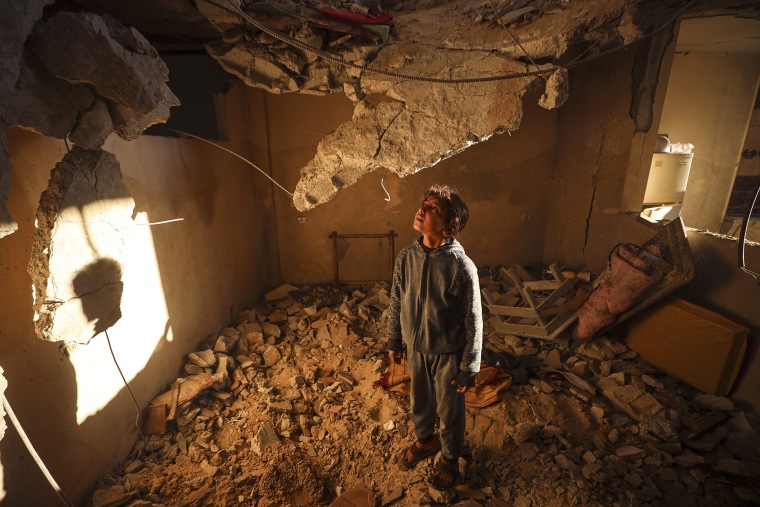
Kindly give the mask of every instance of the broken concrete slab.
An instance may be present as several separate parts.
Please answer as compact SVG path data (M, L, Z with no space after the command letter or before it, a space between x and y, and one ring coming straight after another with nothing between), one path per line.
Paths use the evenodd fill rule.
M82 112L76 125L69 135L69 139L75 144L84 148L93 150L101 148L110 134L113 128L112 120L107 103L102 100L96 99L88 110Z
M100 15L89 13L59 12L39 24L35 29L35 36L30 47L49 70L59 78L73 84L86 84L92 86L101 96L138 114L147 114L163 105L178 105L178 100L165 84L168 80L168 70L159 57L157 52L143 36L133 28L126 27L108 14ZM61 58L62 52L66 54L67 58Z
M42 194L36 216L37 230L28 269L34 288L35 329L40 339L85 343L121 318L122 264L126 249L126 242L131 232L134 201L124 183L118 162L113 154L74 147L53 170L47 188Z
M91 107L94 99L93 93L84 85L74 85L57 78L48 71L30 51L26 49L20 61L21 65L19 78L11 94L0 96L0 113L4 122L8 125L17 125L48 136L64 139L75 127L79 113Z
M0 79L0 96L8 96L14 89L20 74L21 66L20 60L24 44L38 19L42 16L43 8L53 0L9 0L4 3L3 8L0 12L0 65L3 69Z

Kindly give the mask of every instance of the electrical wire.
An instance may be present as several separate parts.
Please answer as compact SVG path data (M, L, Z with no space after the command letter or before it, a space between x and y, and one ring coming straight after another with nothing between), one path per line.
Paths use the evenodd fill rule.
M110 338L107 331L104 331L107 341L108 346L112 356L114 362L119 372L136 408L137 412L135 419L135 426L137 431L143 440L145 440L145 437L139 427L140 408L132 391L125 377L122 372L115 355L111 343Z
M383 199L388 203L391 199L390 195L386 188L384 184L384 179L387 173L388 169L386 167L385 173L384 173L380 183L382 188L386 195L387 196Z
M175 218L177 219L173 219L155 222L139 223L134 224L136 225L145 225L150 226L163 224L181 221L184 221L184 218Z
M250 161L235 152L224 147L218 144L201 137L182 131L170 128L163 127L163 129L174 132L181 135L205 142L227 152L228 153L233 155L253 167L277 186L293 198L294 194L289 191L264 171Z
M65 495L35 450L32 444L21 425L4 394L2 394L2 404L5 411L8 415L11 421L22 441L47 480L62 502L68 507L73 507L72 503Z
M553 72L559 68L554 66L545 69L516 73L512 73L474 78L448 79L411 75L376 69L350 62L332 54L304 43L267 26L257 21L243 11L236 7L232 8L222 5L214 0L203 0L229 13L235 14L261 31L280 41L298 49L309 52L327 60L345 67L349 67L369 73L402 79L432 83L458 84L497 81L534 76Z
M509 29L510 28L501 21L501 16L495 6L491 0L488 1L495 14L497 19L498 24L504 28L509 34L534 66L539 67L534 60L528 52L523 46L513 32ZM547 78L541 75L542 79L547 82Z
M235 14L258 29L274 38L291 46L317 55L328 61L369 73L409 80L433 83L452 84L458 84L488 82L535 76L551 73L561 68L570 69L610 54L656 34L696 4L697 0L692 0L657 28L626 44L599 53L583 60L579 60L600 42L601 38L595 41L579 55L564 66L553 66L543 69L532 71L474 78L448 79L417 76L375 69L344 60L337 56L299 41L267 26L254 19L238 7L228 7L213 0L203 0L229 13ZM527 53L513 34L518 45ZM614 25L605 35L616 29Z

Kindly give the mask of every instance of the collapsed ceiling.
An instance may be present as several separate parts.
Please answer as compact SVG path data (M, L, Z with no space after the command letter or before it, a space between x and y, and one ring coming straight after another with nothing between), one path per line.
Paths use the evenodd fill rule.
M63 210L72 206L84 214L94 197L120 199L126 204L110 212L93 211L115 231L122 231L133 206L117 162L99 151L112 131L130 141L151 125L165 122L179 101L167 85L168 70L154 46L168 42L201 46L226 71L249 85L275 93L296 92L314 94L344 93L354 104L354 116L322 139L312 160L303 167L292 201L301 212L330 200L337 192L380 167L405 177L499 133L519 128L524 97L532 92L541 92L539 104L548 109L560 107L569 95L568 70L600 55L618 50L669 27L679 15L731 14L758 17L759 6L752 2L716 2L692 0L539 0L348 0L298 1L182 0L121 2L116 0L11 0L0 15L0 126L20 126L77 145L54 171L38 212L38 231L29 268L35 282L38 335L56 341L71 324L57 324L49 313L65 314L65 303L76 296L59 288L73 286L75 272L103 273L103 267L54 258L67 250L50 248L53 238L68 237ZM4 132L0 128L0 238L18 228L4 204L11 188L11 171ZM105 323L118 319L118 307L97 310L98 318ZM118 279L118 270L105 269L110 275L91 285L105 288ZM107 266L118 265L121 237L117 235ZM53 276L54 266L62 263L71 267L58 279ZM104 170L110 175L106 188L96 176ZM86 330L76 341L88 342L93 330ZM108 252L109 242L105 240L92 248Z

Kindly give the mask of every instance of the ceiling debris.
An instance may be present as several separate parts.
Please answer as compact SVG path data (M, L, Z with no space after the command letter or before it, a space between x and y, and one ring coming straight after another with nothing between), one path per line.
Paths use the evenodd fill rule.
M137 443L126 460L99 481L91 499L94 507L125 505L138 498L145 505L215 505L300 506L339 505L358 489L371 505L415 506L432 504L483 505L613 505L622 501L632 505L732 505L760 498L752 485L760 467L760 434L756 418L738 409L725 397L703 394L644 363L623 343L605 336L572 349L568 336L546 341L494 333L491 319L484 318L485 345L482 362L513 373L513 383L497 404L467 411L469 453L459 462L463 482L448 492L429 488L423 479L433 467L433 457L411 471L399 471L396 460L413 438L408 397L375 387L387 367L383 296L387 297L387 283L350 288L328 285L305 287L285 286L236 318L235 327L226 327L208 338L197 352L189 353L182 376L153 401L144 431L150 435Z
M83 148L99 149L112 131L128 140L135 139L147 126L166 121L171 107L180 103L167 86L168 70L148 41L133 28L127 28L111 16L77 12L57 12L40 21L48 1L27 2L19 1L8 2L0 16L1 40L0 57L4 71L0 77L0 127L19 126L51 137L66 139ZM11 185L5 138L3 133L0 155L0 237L14 232L17 226L4 207ZM56 217L48 217L47 221L55 223Z
M102 150L95 151L74 147L52 171L47 190L42 193L36 217L37 229L28 270L33 282L35 318L35 327L38 337L45 340L88 343L91 338L111 326L121 317L122 261L125 255L126 243L134 226L131 218L135 204L124 183L119 165L114 155Z

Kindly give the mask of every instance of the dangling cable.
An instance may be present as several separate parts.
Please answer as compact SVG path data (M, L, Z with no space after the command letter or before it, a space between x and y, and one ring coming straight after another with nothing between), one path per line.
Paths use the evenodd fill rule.
M45 477L63 503L68 507L74 507L62 491L37 453L15 415L6 397L2 393L2 404L12 423L24 444Z
M387 196L383 199L388 203L391 199L390 195L387 190L384 184L384 179L388 169L386 168L385 172L382 178L381 179L381 186Z
M136 408L137 412L135 420L135 426L137 431L140 435L143 440L145 440L145 436L141 431L139 427L140 408L137 402L125 377L124 376L115 356L111 345L110 338L107 331L104 331L107 341L109 349L113 358L115 364L119 372Z
M163 129L174 132L181 135L191 137L191 138L205 142L225 151L233 155L254 168L271 181L278 187L292 197L295 195L287 190L264 171L247 159L236 153L218 144L201 137L182 131L170 128L162 127Z

